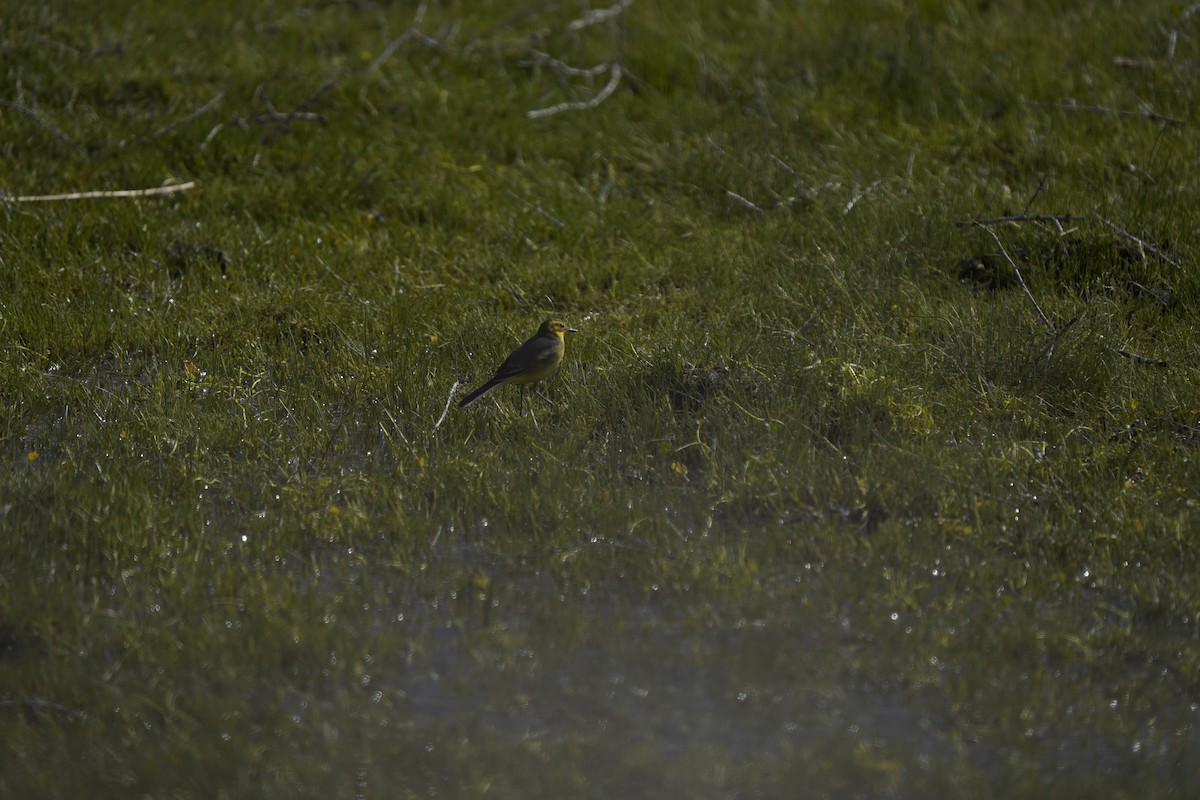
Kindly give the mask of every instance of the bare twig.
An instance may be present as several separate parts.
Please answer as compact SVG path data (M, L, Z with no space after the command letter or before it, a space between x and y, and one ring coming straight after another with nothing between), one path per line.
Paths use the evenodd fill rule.
M1119 349L1115 351L1120 355L1129 359L1136 363L1163 368L1167 368L1171 366L1169 362L1162 360L1151 358L1133 353L1125 349Z
M606 62L587 68L572 67L542 51L531 49L530 53L534 57L532 61L522 62L522 65L540 66L545 65L550 67L555 73L567 77L579 77L592 78L597 77L610 69L610 63Z
M1171 297L1170 292L1160 287L1147 286L1137 281L1132 280L1128 280L1127 285L1132 287L1136 296L1141 296L1148 297L1159 304L1163 312L1167 311L1170 305ZM1132 317L1133 311L1129 311L1129 318Z
M315 112L301 112L297 111L281 112L273 110L267 113L256 115L250 118L250 122L258 124L275 123L281 125L294 121L305 121L328 122L322 114Z
M728 151L714 140L711 135L705 135L704 143L717 152L720 157L724 158L730 155Z
M441 47L441 43L420 31L420 27L427 10L427 2L422 2L418 7L412 22L407 29L388 44L368 67L369 71L377 71L402 45L411 40L415 40L428 47L436 49Z
M855 195L845 206L843 210L843 214L848 214L855 206L862 199L882 183L882 179L877 179L860 192Z
M32 109L22 104L6 100L0 99L0 105L25 115L37 122L48 130L58 139L83 153L83 148L70 137L67 133L44 118Z
M574 110L588 110L597 107L615 92L621 80L622 72L621 65L617 62L612 62L609 66L611 75L607 84L595 95L587 101L567 102L545 108L526 111L527 118L534 119Z
M541 215L561 230L567 224L538 206L526 200L508 189L505 189L505 193L531 210Z
M1160 114L1149 109L1132 110L1120 109L1114 109L1097 105L1081 105L1074 102L1060 103L1046 103L1034 102L1029 105L1052 108L1062 111L1071 112L1092 113L1125 118L1139 118L1174 126L1185 126L1185 120Z
M1103 217L1096 215L1096 218L1105 225L1123 237L1137 245L1143 252L1148 252L1160 258L1170 264L1178 268L1182 268L1181 264L1166 254L1161 248L1154 244L1143 240L1137 237Z
M969 227L973 226L982 227L1004 223L1045 222L1052 222L1059 228L1060 232L1064 230L1061 224L1079 221L1081 217L1069 214L1041 214L1037 215L1019 214L990 218L969 219L956 224L960 227Z
M767 155L771 160L791 174L796 176L796 171L787 163L772 153L768 152Z
M1154 58L1138 58L1119 56L1113 59L1113 65L1122 68L1153 68L1158 64Z
M126 198L162 195L191 190L196 184L194 180L185 183L144 189L130 190L96 191L51 195L27 196L20 196L12 199L16 202L35 202L103 198Z
M1003 256L1009 263L1023 291L1033 306L1042 322L1051 334L1055 333L1054 326L1042 310L1026 284L1018 266L1010 255L997 235L989 228L981 224L976 226L988 233L998 246Z
M303 111L313 104L324 94L335 87L338 83L334 80L328 80L311 94L303 100L295 107L294 111L299 112Z
M462 385L460 381L455 380L448 394L442 414L436 422L434 426L434 430L439 429L446 417L450 406L456 391L459 386Z
M219 92L207 102L186 116L161 128L146 138L152 140L158 138L171 132L181 125L185 124L203 115L224 98L224 92Z
M760 213L765 212L762 208L743 196L727 189L725 195L735 200L750 210Z
M1043 176L1035 190L1031 196L1021 214L1028 214L1034 203L1049 181L1050 176L1047 172Z
M209 133L201 144L199 150L204 151L210 143L223 128L225 124L223 123L219 123L211 129Z
M1037 361L1044 361L1049 359L1057 345L1061 341L1063 337L1082 317L1082 314L1074 318L1067 323L1056 333L1050 337L1050 338L1034 360Z
M113 44L86 51L69 44L51 38L42 34L33 34L33 38L57 48L77 58L91 58L110 55L118 55L124 53L125 43L120 41Z
M324 83L320 87L294 107L291 112L279 112L274 106L266 95L264 91L260 92L262 101L268 112L251 118L251 122L260 124L274 123L274 126L263 135L262 142L268 142L285 132L293 121L315 121L325 124L327 120L324 115L305 110L312 105L324 94L336 86L338 82L331 80Z
M633 0L622 0L609 8L592 10L584 16L568 24L567 30L574 32L619 16L632 4Z
M18 706L22 705L33 708L56 711L80 719L86 719L86 714L79 710L35 696L24 698L0 700L0 706Z

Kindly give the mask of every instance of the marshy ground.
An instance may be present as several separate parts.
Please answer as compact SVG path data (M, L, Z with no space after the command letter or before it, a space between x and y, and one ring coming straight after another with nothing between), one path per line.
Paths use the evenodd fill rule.
M106 3L6 3L0 53L0 795L15 797L771 797L1190 798L1200 793L1200 497L1197 357L1200 13L1179 3L1062 2L536 3ZM548 316L575 326L562 367L520 416L514 387L502 387L465 410L452 405ZM33 196L163 189L166 193L34 201Z

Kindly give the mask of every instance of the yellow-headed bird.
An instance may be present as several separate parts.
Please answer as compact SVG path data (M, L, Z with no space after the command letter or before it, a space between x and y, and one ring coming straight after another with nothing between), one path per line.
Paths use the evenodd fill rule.
M551 319L543 322L536 333L509 354L491 379L467 396L459 405L465 407L496 387L506 383L529 384L550 376L557 368L562 359L565 347L564 340L565 332L578 332L561 320ZM523 411L523 385L521 400Z

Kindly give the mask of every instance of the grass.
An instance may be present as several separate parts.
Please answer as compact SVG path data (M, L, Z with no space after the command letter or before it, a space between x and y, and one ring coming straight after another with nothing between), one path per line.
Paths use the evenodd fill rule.
M1195 20L1175 4L887 2L632 5L608 22L573 30L582 4L446 3L425 9L420 32L372 66L418 11L410 5L269 2L241 15L226 4L59 3L11 5L1 32L0 189L8 196L138 188L194 179L196 189L157 198L0 203L0 784L2 796L883 797L1193 797L1200 693L1196 342ZM524 417L504 387L468 409L445 408L551 314L579 328L558 374ZM619 59L628 75L600 106L530 120L525 112L593 97L609 78L564 75L537 53L580 67ZM1075 215L1070 223L993 225L1050 325L1043 324L991 237L966 220L1020 213ZM320 117L270 120L271 109Z

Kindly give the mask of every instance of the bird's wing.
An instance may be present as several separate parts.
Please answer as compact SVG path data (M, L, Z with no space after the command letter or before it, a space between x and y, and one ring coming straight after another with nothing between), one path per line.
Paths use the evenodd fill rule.
M510 354L500 366L493 377L493 381L505 381L529 374L539 374L558 361L558 342L541 338L529 339Z

